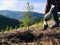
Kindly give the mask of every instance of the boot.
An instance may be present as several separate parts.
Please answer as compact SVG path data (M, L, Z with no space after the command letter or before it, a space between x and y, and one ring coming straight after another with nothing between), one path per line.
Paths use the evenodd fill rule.
M48 26L48 25L49 24L45 25L44 24L43 31L46 30L47 30Z
M47 21L44 21L43 27L43 31L46 30L47 30L48 26Z
M59 24L60 23L58 23L53 25L49 28L53 29L59 27L60 27Z

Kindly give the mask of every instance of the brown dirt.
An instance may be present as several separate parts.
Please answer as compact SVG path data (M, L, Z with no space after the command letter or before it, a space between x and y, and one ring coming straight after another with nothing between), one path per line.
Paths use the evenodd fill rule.
M36 26L34 25L30 27L30 30L27 30L27 28L13 29L15 30L5 32L1 32L0 35L0 45L49 45L47 44L52 45L60 45L60 27L53 29L48 28L47 30L43 31L42 32L42 27L40 26ZM40 29L40 27L41 27L41 28Z

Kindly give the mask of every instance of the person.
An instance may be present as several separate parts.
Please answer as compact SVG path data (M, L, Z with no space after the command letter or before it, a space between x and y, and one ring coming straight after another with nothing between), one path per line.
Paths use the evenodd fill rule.
M58 27L59 27L59 20L58 13L56 12L60 12L60 0L47 0L46 5L44 16L44 22L43 27L44 25L44 30L47 29L48 25L47 22L51 14L52 15L53 15L54 20L55 24L51 26L51 29ZM54 6L51 10L51 6L54 5Z

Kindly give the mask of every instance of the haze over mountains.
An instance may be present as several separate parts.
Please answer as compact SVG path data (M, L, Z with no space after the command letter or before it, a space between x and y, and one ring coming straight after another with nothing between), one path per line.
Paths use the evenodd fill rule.
M25 13L20 11L16 11L6 10L0 10L0 15L3 15L8 17L11 18L15 19L20 20L23 18L24 14ZM34 17L33 16L37 18L38 19L43 18L43 14L41 13L33 12L32 16L30 17Z
M23 24L24 23L19 20L23 19L24 15L24 12L18 11L5 10L0 10L0 29L4 29L8 26L9 27L15 28L15 26L19 27L21 25L19 24ZM43 19L43 14L35 12L32 12L32 16L30 17L35 17L35 20L33 21L37 21L36 22L40 20L42 17Z

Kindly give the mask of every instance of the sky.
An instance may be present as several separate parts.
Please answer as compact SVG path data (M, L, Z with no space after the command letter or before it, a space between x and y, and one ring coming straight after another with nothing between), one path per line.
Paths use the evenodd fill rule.
M29 2L32 6L33 4L33 11L35 12L44 13L45 6L46 2L46 0L35 0L37 1L33 0L0 0L0 10L7 10L20 11L26 11L27 9L26 5L27 7L27 2Z

